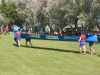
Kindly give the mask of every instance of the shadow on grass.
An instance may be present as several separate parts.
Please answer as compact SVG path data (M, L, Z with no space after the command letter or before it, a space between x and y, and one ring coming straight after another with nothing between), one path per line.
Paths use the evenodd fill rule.
M36 47L27 46L27 47L24 45L19 45L22 47L30 48L39 49L47 50L54 51L64 52L68 52L77 53L78 55L79 51L80 50L76 50L72 51L74 50L68 50L62 49L50 48L42 47L34 46ZM12 44L17 47L19 46L17 44L16 44ZM91 54L89 52L86 53ZM100 55L97 56L100 57Z
M12 44L17 47L19 46L16 44Z
M79 54L78 53L80 52L76 50L72 51L74 50L70 50L60 49L52 48L40 47L34 46L36 47L33 47L35 49L40 49L53 51L66 52L71 52ZM32 47L30 46L26 47L25 45L21 45L21 47L32 48Z
M100 55L97 56L100 57Z

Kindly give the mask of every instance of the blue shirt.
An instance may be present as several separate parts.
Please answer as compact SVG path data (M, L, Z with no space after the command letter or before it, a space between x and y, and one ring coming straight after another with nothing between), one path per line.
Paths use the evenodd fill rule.
M14 28L14 38L16 38L16 33L20 27L16 26Z

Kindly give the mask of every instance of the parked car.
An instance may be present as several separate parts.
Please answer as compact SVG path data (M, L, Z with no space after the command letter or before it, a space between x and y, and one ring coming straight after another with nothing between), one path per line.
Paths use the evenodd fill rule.
M64 34L65 32L67 36L71 36L75 35L75 36L79 36L81 31L86 29L83 27L76 27L76 31L75 28L66 28L63 30ZM77 32L78 30L78 33ZM77 33L77 34L76 34L76 33Z

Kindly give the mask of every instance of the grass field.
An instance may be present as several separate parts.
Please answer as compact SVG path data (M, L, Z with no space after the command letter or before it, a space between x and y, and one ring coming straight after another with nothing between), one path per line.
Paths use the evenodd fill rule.
M0 75L100 75L100 43L96 43L93 47L95 49L96 53L96 55L93 55L89 54L88 42L86 46L87 52L87 54L85 55L81 55L77 53L79 53L79 49L78 47L79 43L75 42L62 41L58 41L42 40L32 40L32 44L34 45L34 48L29 47L25 47L25 40L23 39L21 39L21 46L20 48L16 47L15 43L13 39L13 34L11 31L10 35L0 35Z

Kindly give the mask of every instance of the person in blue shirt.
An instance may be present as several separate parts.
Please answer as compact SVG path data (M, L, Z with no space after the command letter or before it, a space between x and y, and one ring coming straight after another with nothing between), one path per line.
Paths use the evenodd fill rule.
M16 26L18 25L12 25L14 26L13 30L14 28L14 40L18 45L18 42L16 40L16 33L20 27Z

